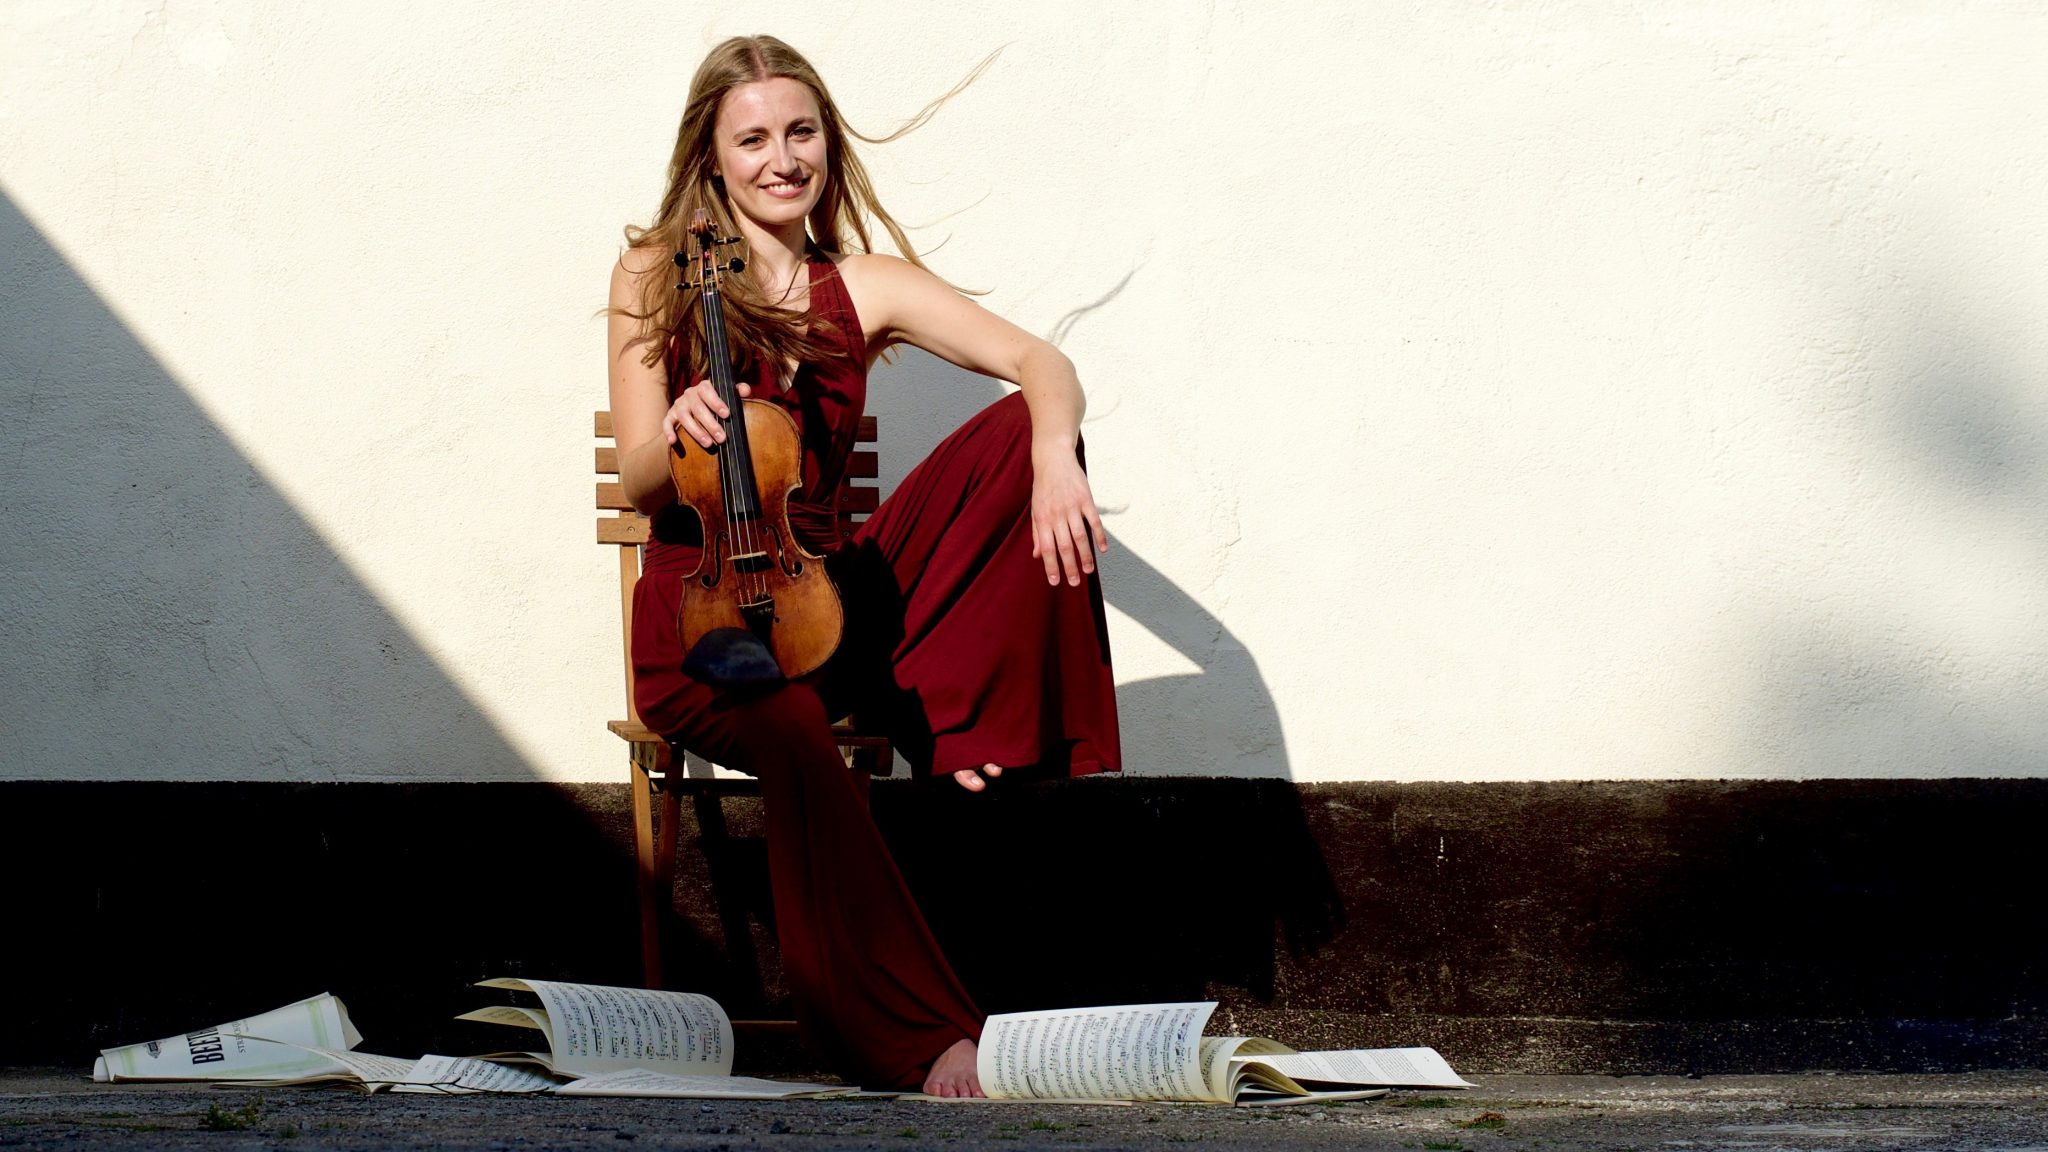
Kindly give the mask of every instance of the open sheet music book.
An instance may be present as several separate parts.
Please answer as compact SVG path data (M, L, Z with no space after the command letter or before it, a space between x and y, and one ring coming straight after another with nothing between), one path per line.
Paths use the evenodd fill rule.
M415 1060L354 1051L361 1040L339 998L324 994L256 1016L181 1036L104 1051L94 1068L97 1080L184 1080L236 1084L294 1085L337 1081L363 1090L463 1094L480 1092L749 1099L815 1098L855 1094L854 1087L731 1076L733 1037L727 1014L708 996L557 982L499 979L481 986L531 993L542 1002L539 1008L501 1006L475 1010L458 1018L538 1030L546 1050L467 1057L431 1055Z
M987 1098L1047 1101L1190 1101L1246 1106L1305 1103L1376 1096L1393 1087L1470 1088L1432 1048L1411 1048L1301 1053L1267 1038L1203 1036L1216 1003L1198 1002L1013 1013L988 1018L978 1048L977 1073Z
M456 1018L540 1031L548 1050L499 1054L454 1062L432 1069L433 1091L548 1091L560 1095L707 1097L766 1099L851 1095L857 1087L773 1081L731 1076L733 1036L728 1016L713 999L699 994L544 981L501 978L481 982L479 986L531 993L541 1001L540 1009L502 1006L473 1010ZM499 1062L531 1063L561 1079L550 1087L515 1083L488 1070L504 1066Z

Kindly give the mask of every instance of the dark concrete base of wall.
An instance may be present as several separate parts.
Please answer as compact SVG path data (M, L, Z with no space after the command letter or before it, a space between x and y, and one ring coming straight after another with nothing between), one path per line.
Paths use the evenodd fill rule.
M1105 779L1005 783L980 797L943 782L878 781L872 806L946 951L985 1010L1213 998L1229 1025L1306 1047L1428 1043L1465 1071L1695 1073L1816 1069L1952 1070L2048 1066L2048 950L2040 876L2048 781L1380 785L1198 779ZM328 989L344 997L373 1050L402 1054L501 1048L507 1036L448 1018L494 997L466 985L499 974L637 984L639 947L624 786L0 783L1 932L13 1027L0 1031L0 1063L88 1062L95 1049L196 1028ZM704 846L686 804L682 879L664 932L668 985L712 993L737 1017L784 1009L760 845L758 800L724 801L731 841ZM806 1058L792 1046L765 1044L741 1056L755 1070L798 1069Z

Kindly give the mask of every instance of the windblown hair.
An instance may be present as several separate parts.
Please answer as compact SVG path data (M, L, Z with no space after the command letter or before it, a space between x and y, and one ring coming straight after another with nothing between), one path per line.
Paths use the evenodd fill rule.
M826 150L825 186L807 221L810 239L827 253L874 252L870 227L879 224L904 260L925 267L901 226L879 203L865 168L850 146L850 138L877 144L893 141L925 123L944 103L974 81L996 57L987 57L950 91L929 103L894 132L874 138L850 128L815 69L794 49L772 36L733 37L714 47L695 73L668 169L667 188L651 225L624 228L627 245L668 256L681 252L694 258L698 248L688 228L696 210L705 210L719 236L739 235L721 180L713 176L715 124L725 93L743 84L784 76L810 87L819 107ZM721 279L722 315L735 355L765 358L769 363L812 360L829 353L834 344L811 318L775 306L750 274ZM602 314L618 313L645 322L640 338L650 344L642 362L653 366L678 332L689 374L673 388L706 375L698 293L678 291L682 271L666 257L638 277L640 311L607 307Z

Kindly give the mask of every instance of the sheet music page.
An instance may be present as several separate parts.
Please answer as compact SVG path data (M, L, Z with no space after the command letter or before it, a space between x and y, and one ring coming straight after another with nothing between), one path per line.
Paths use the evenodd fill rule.
M1205 1083L1200 1055L1201 1033L1216 1006L1213 1001L1001 1014L987 1019L978 1049L978 1073L984 1092L991 1098L1046 1098L1142 1100L1216 1100Z
M714 1000L698 994L535 980L492 980L482 986L522 989L535 993L544 1005L555 1071L588 1074L639 1068L679 1075L729 1075L732 1061L731 1027L725 1013Z
M1390 1049L1326 1051L1249 1057L1295 1080L1383 1087L1469 1088L1474 1086L1458 1076L1434 1049L1426 1047Z
M693 1075L674 1075L636 1068L597 1075L571 1082L554 1089L557 1095L592 1096L758 1099L779 1099L850 1095L858 1090L848 1086L776 1081L749 1077Z
M363 1081L364 1085L374 1091L377 1087L406 1079L415 1065L415 1061L369 1053L338 1051L327 1051L322 1054Z
M560 1083L556 1079L525 1068L514 1067L475 1058L460 1058L429 1054L412 1065L392 1088L392 1092L452 1094L490 1093L533 1093L550 1091Z

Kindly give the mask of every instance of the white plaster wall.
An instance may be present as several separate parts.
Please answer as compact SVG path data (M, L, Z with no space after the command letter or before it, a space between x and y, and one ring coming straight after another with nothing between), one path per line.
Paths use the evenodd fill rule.
M1106 562L1129 770L1355 779L2036 775L2048 773L2048 443L2046 18L2032 6L1980 4L1287 3L308 5L17 1L0 10L0 191L18 215L0 307L6 534L0 583L0 777L616 779L622 755L601 725L622 708L610 555L591 542L588 413L603 403L601 302L622 225L651 213L689 72L720 36L770 30L810 54L857 125L886 130L1001 45L998 65L919 133L869 155L887 203L931 245L936 268L1030 330L1060 334L1090 390L1089 461L1115 542ZM875 380L891 480L997 388L913 355Z

